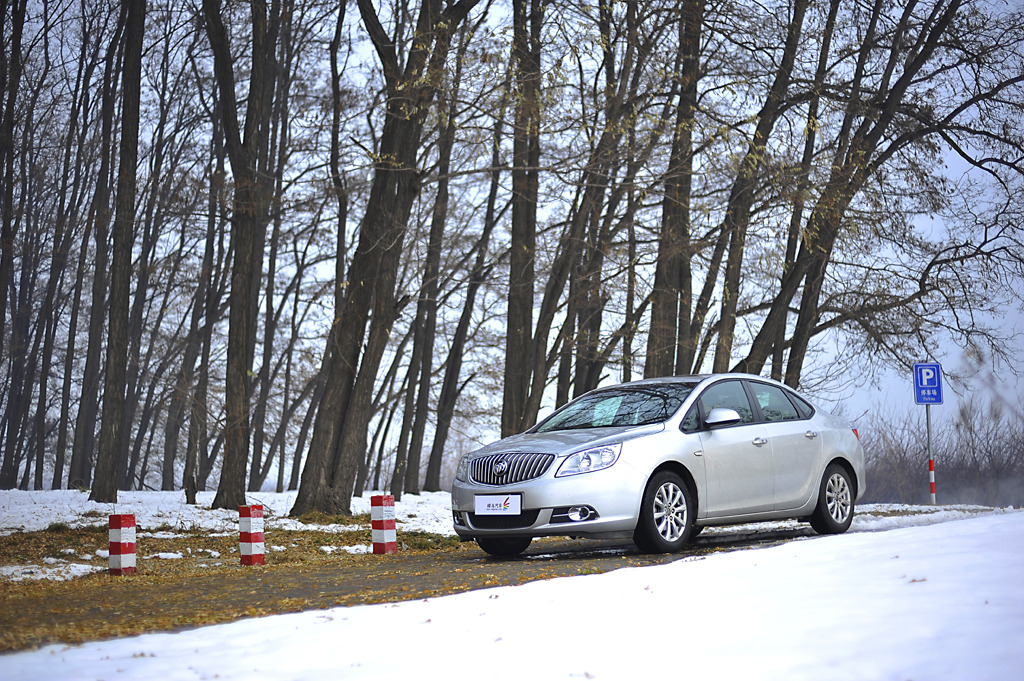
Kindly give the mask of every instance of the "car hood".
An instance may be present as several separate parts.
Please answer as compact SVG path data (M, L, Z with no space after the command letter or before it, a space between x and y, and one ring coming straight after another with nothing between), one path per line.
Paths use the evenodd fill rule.
M584 448L625 441L664 430L664 423L659 423L641 426L621 426L533 433L529 432L511 436L488 445L470 454L472 458L500 453L526 452L531 453L548 453L558 455L568 454Z

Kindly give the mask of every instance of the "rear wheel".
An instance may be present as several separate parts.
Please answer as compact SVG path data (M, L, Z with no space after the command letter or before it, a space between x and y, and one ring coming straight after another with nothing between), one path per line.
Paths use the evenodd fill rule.
M482 550L491 555L499 557L510 557L518 555L527 549L532 541L532 537L477 537L476 541Z
M644 494L637 526L634 532L634 541L641 550L651 553L669 553L681 550L690 537L693 525L694 508L689 489L679 475L670 471L662 471L651 477Z
M821 482L817 506L809 520L813 529L820 534L839 534L844 532L850 527L854 513L854 499L853 488L849 474L841 465L834 463L828 466Z

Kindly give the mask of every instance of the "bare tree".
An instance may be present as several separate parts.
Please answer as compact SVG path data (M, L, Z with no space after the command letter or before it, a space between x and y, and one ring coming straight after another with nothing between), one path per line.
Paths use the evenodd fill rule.
M88 344L68 478L68 487L87 487L91 485L96 432L96 424L98 420L104 336L104 313L106 309L108 264L110 255L109 228L111 218L110 187L113 164L112 158L116 84L121 68L118 58L125 23L123 15L119 17L105 53L100 117L101 121L100 145L101 153L100 164L89 210L87 232L92 231L95 245L95 265L92 278L90 318L88 328Z
M671 151L666 172L658 254L651 294L651 318L644 369L646 377L670 375L675 371L686 374L692 365L696 349L694 341L703 320L697 320L697 329L690 323L693 300L691 195L694 160L694 136L700 68L700 48L705 9L705 0L695 0L685 3L679 25L679 48L680 64L678 88L679 92Z
M369 0L358 0L360 14L383 67L387 92L386 114L366 212L361 223L359 241L349 269L343 307L336 312L336 320L328 339L329 349L327 386L318 411L301 485L292 514L297 515L314 508L329 512L348 513L358 465L364 453L371 406L371 391L394 317L395 283L403 241L412 205L419 192L416 156L426 115L432 104L453 34L479 0L461 0L443 10L438 0L425 0L421 3L404 68L399 61L395 39L386 32Z
M987 19L968 29L959 0L946 3L938 2L927 16L920 18L910 4L896 23L884 31L885 17L881 3L874 7L868 27L869 40L864 42L849 85L850 95L831 152L831 168L802 230L803 236L797 257L787 271L747 355L734 369L759 372L787 320L793 301L800 292L799 312L790 341L786 380L791 385L799 384L811 337L833 326L819 324L826 274L859 198L904 158L911 158L916 149L928 149L928 137L943 138L969 162L983 168L1006 168L1019 175L1019 164L974 157L961 140L980 140L1001 147L1004 153L1024 150L1021 141L998 131L999 120L1019 114L1006 95L1021 88L1024 79L1012 64L1021 64L1022 55L1006 50L1007 31L1014 19ZM958 96L952 91L960 87L948 82L951 100L924 104L915 101L918 85L923 79L932 83L932 93L944 73L961 73L973 59L964 31L1001 36L988 43L1000 61L991 56L985 62L993 72ZM927 274L940 272L943 264L962 266L971 252L981 258L990 250L969 237L965 244L940 245L934 259L925 266L919 286L901 297L905 311L937 284ZM875 48L884 51L878 72L869 70ZM987 111L984 127L970 120L971 116ZM905 246L915 242L903 236ZM991 242L985 233L982 243Z
M145 26L146 0L125 0L125 44L122 82L121 133L113 240L113 251L106 375L96 471L90 496L91 501L116 502L118 485L118 456L124 439L128 437L123 422L126 365L128 360L128 301L131 271L132 229L135 213L143 32Z
M213 53L227 151L235 183L231 246L233 253L230 300L224 461L217 493L213 504L214 508L234 508L245 504L245 479L251 438L249 412L251 389L249 377L255 352L258 285L262 272L262 259L270 198L267 169L274 74L272 69L279 15L269 12L265 0L251 0L250 7L252 43L244 126L240 125L238 104L235 92L235 68L221 11L221 0L204 0L203 5L207 33Z
M4 349L3 343L7 333L7 317L9 284L14 273L14 194L15 174L14 131L18 105L18 92L21 84L22 66L22 40L24 29L27 0L15 0L11 5L5 0L0 5L0 16L4 21L4 35L10 26L9 49L6 36L2 39L5 49L0 62L0 82L4 83L2 118L0 122L0 171L3 177L3 188L0 204L2 215L0 219L0 356ZM0 485L6 485L6 477L0 480ZM10 11L10 24L6 22Z
M537 206L539 187L540 139L541 33L544 3L540 0L513 0L513 22L512 61L514 73L515 103L513 132L511 238L505 361L501 432L504 437L520 431L529 423L527 401L536 364L533 315L535 276Z

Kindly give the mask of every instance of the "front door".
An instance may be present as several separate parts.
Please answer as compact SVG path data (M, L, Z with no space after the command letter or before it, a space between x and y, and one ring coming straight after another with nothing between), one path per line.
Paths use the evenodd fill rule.
M771 510L774 505L773 497L774 491L772 450L765 425L753 422L753 411L740 380L728 380L711 385L697 400L704 416L717 407L735 410L742 417L739 424L712 430L704 429L700 433L706 476L706 505L708 518L721 517Z

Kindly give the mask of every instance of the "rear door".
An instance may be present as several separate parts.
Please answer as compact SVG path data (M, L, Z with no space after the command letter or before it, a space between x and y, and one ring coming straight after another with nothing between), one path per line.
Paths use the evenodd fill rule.
M798 403L784 389L771 384L749 381L748 386L764 423L772 452L774 480L774 510L785 510L798 508L808 501L818 482L817 470L822 450L822 439L809 418L811 408L807 405Z

